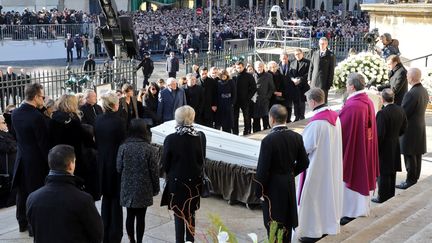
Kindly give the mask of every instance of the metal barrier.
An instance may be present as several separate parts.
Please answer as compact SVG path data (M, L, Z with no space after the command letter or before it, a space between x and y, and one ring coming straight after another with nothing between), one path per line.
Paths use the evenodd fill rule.
M68 32L74 36L77 34L88 34L89 38L93 38L95 34L95 30L96 26L94 23L85 23L83 24L51 24L29 25L4 25L0 26L0 40L6 39L19 40L47 40L61 38L65 38Z
M137 79L134 62L124 61L119 63L119 68L113 68L109 65L96 65L95 71L89 72L82 70L82 68L70 68L45 71L38 71L22 76L18 76L14 79L8 80L9 79L1 80L0 78L0 107L3 112L5 108L8 104L19 105L24 99L24 89L26 84L33 83L40 83L44 88L45 96L55 100L63 94L68 93L78 93L83 91L86 89L93 89L97 86L103 84L111 83L111 87L115 90L120 89L124 83L131 83L136 89Z

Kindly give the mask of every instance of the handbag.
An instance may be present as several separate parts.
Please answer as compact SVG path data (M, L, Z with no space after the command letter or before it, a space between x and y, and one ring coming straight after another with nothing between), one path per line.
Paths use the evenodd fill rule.
M204 153L205 155L205 149L203 146L201 134L200 135L200 142L202 149L203 147L202 156L203 163L202 172L202 183L201 188L200 195L202 198L206 198L210 197L211 193L213 190L212 182L211 181L205 172L204 166L205 162L205 158Z
M9 162L8 161L8 155L6 151L5 161L6 167L5 165L6 171L6 172L0 174L0 196L8 195L10 193L11 189L11 178L9 174L9 170L8 166Z

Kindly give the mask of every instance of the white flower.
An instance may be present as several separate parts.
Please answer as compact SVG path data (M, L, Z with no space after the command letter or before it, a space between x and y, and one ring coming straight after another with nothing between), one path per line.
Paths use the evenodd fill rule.
M355 68L351 68L350 70L351 72L355 72L356 71Z
M257 234L253 233L249 233L248 236L251 238L252 242L253 243L258 243L258 238Z
M224 231L220 231L217 236L218 242L219 243L228 243L229 237L228 233Z

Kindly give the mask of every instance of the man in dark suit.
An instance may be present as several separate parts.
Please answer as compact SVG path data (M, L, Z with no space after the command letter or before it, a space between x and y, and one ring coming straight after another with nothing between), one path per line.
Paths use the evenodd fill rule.
M87 75L91 78L95 75L95 71L96 63L94 60L93 54L88 54L88 59L84 62L83 67L83 69L86 75Z
M150 57L150 53L148 52L144 52L144 57L140 63L136 68L136 70L137 70L142 67L143 76L144 76L143 84L143 88L145 88L148 84L149 86L149 78L150 78L152 74L154 69L154 65L153 61Z
M238 74L236 78L236 84L237 96L236 102L234 105L234 119L233 134L239 135L239 112L241 108L243 115L244 126L244 130L243 135L248 135L251 131L250 110L249 108L251 100L257 90L256 83L254 78L252 74L248 73L244 66L243 62L238 62L235 64Z
M310 88L308 81L308 73L310 64L310 60L304 58L304 54L301 48L295 50L294 54L296 59L291 63L289 72L292 80L295 86L295 90L297 93L297 100L294 101L294 109L295 121L301 120L305 119L305 106L306 98L305 94Z
M176 74L179 70L179 61L177 57L176 57L174 52L172 51L171 50L170 55L167 59L166 66L166 70L168 73L168 77L172 78L176 78Z
M405 95L402 102L402 107L407 115L408 123L405 133L400 139L401 145L401 153L404 155L405 165L407 172L407 177L405 181L395 187L401 189L406 189L415 184L416 184L420 176L422 155L426 152L426 138L425 115L426 108L429 101L429 96L427 90L421 85L421 71L417 68L412 68L408 70L407 77L409 84L413 87Z
M292 80L291 81L290 70L290 66L288 54L289 53L283 52L280 56L279 71L280 69L281 76L281 80L283 89L282 91L282 95L284 99L284 104L287 109L288 115L287 120L288 118L287 122L291 122L291 118L293 105L298 99L298 93Z
M383 90L381 94L383 102L384 108L378 112L376 117L377 123L379 158L380 174L377 180L378 182L378 197L372 199L372 202L381 203L389 199L395 195L395 188L396 172L401 170L401 156L399 142L399 138L404 132L407 125L407 119L404 110L399 106L394 104L394 94L392 90L388 88Z
M73 49L75 44L73 39L72 38L70 33L67 33L67 38L65 40L64 45L67 51L67 61L68 63L73 61Z
M394 93L394 104L401 106L403 98L405 94L408 90L407 71L402 64L399 56L395 55L390 55L387 60L387 64L390 70L389 75L389 83L385 85L378 86L378 92L386 88L391 88Z
M86 103L80 107L81 112L82 110L83 115L80 121L84 124L88 124L94 126L95 120L98 115L103 113L103 111L101 107L97 104L97 95L94 91L89 89L84 92L84 98L86 101Z
M44 104L44 92L43 88L40 84L35 83L26 85L25 90L25 100L23 104L12 113L12 123L16 134L17 144L17 156L15 164L13 180L12 186L17 188L17 214L16 214L19 225L19 231L24 233L28 228L28 224L26 216L26 201L29 194L38 189L44 185L45 178L48 173L47 155L48 153L48 130L46 126L44 115L38 109L42 108Z
M29 195L27 202L27 214L32 231L34 232L35 242L101 242L103 235L103 224L92 197L87 193L82 190L82 180L74 176L75 164L75 152L73 147L68 145L57 145L51 149L48 158L48 162L50 170L49 174L46 179L46 185Z
M208 76L208 71L205 66L201 71L200 76L199 83L204 89L204 100L202 106L201 121L197 120L198 124L200 122L204 125L210 127L214 127L214 118L217 107L216 105L217 101L218 81Z
M180 107L187 104L186 99L185 93L183 89L177 87L177 83L176 79L172 78L168 78L166 84L166 88L159 92L157 114L158 118L163 122L173 120L174 116L175 110Z
M324 91L325 95L325 104L328 100L328 92L331 87L333 83L333 79L336 60L335 56L328 48L328 39L325 37L321 37L319 41L319 50L315 51L312 56L308 76L308 80L311 87L315 87L320 88Z
M275 221L279 223L279 227L284 229L283 242L290 242L292 229L298 226L298 222L295 186L295 176L305 170L309 164L309 160L304 147L302 136L288 129L286 125L287 115L287 111L284 106L276 104L272 106L269 112L269 119L272 129L270 133L262 140L261 145L256 174L256 196L263 201L263 212L264 224L269 235L269 230L271 221Z
M191 73L190 73L186 75L187 84L187 88L185 90L186 100L187 104L193 108L195 112L195 122L197 123L201 123L202 112L204 97L204 88L201 86L196 84L197 82L196 77Z

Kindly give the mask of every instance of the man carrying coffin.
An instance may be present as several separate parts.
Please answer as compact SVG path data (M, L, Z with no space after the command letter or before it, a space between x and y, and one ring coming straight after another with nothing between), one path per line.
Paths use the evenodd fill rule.
M347 85L347 91L349 95L339 115L342 127L343 151L343 180L345 184L343 195L343 209L341 223L343 225L360 216L368 216L370 209L370 192L376 188L376 179L379 174L378 151L378 144L375 113L373 103L368 97L364 90L365 84L365 78L360 74L356 73L352 73L348 76Z

